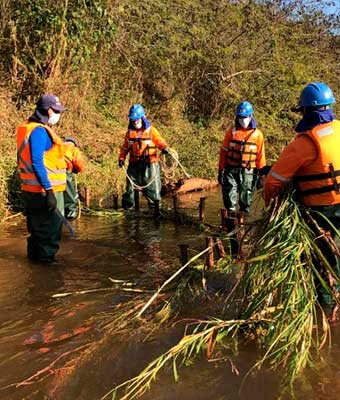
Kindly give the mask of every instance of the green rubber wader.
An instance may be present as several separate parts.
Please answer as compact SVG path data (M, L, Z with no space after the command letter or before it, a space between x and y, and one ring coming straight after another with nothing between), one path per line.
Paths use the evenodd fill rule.
M69 171L66 171L66 190L64 193L64 200L65 214L66 218L76 218L78 215L79 200L79 196L77 190L76 179L75 174Z
M225 208L229 211L240 211L248 213L249 212L252 199L252 195L254 190L254 169L238 168L229 167L225 167L223 174L223 181L222 190L223 200Z
M160 166L158 162L150 163L142 161L137 161L137 162L129 164L127 171L127 173L133 181L133 182L139 186L145 186L152 182L148 187L142 189L142 193L144 194L148 201L151 208L156 200L160 203L161 197L161 181ZM128 179L127 184L126 191L123 195L122 200L122 207L126 209L134 207L134 189L132 185Z

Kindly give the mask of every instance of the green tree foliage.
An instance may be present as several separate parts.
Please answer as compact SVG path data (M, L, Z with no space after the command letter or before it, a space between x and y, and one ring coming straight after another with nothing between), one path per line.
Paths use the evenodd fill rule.
M19 100L25 100L27 96L39 94L44 86L44 80L51 78L56 79L66 73L78 71L85 66L92 57L100 55L102 50L110 47L110 42L114 36L115 26L112 19L106 9L103 1L67 0L14 0L6 3L6 8L2 10L2 22L3 30L1 41L4 45L1 52L4 70L10 74L13 82L17 84Z
M320 20L319 11L315 11L315 17L296 4L274 1L261 2L247 1L232 2L223 0L219 1L205 0L199 1L167 1L137 3L119 2L119 7L115 10L118 28L116 42L121 44L121 51L124 57L119 59L126 67L135 84L135 88L143 93L147 101L159 103L177 95L184 99L186 115L195 120L217 118L233 110L237 102L245 98L249 99L260 109L267 113L279 112L295 103L297 94L303 85L310 80L323 80L335 83L336 55L332 47L331 22L325 17ZM320 59L320 52L326 57L327 63Z
M146 0L141 2L100 0L2 0L0 4L0 71L17 104L24 106L33 102L42 91L54 91L67 100L72 113L62 119L62 128L74 131L81 124L81 141L90 159L100 160L99 153L105 153L105 163L111 153L114 164L121 137L110 132L98 138L97 129L110 124L113 131L125 131L127 109L133 102L141 102L146 108L148 116L177 149L191 172L196 175L211 177L215 175L219 147L226 126L233 124L235 108L238 102L247 100L254 104L256 119L266 138L269 162L274 161L285 143L293 134L293 128L299 117L290 111L297 101L301 89L310 81L323 81L329 83L338 99L340 92L339 84L340 66L339 6L328 1L273 0ZM325 14L326 10L334 10L333 14Z
M337 87L337 75L339 48L339 36L334 33L336 18L323 14L319 4L324 2L268 0L263 1L189 0L131 2L124 0L118 2L79 0L14 0L10 2L4 0L1 19L2 31L1 42L3 67L17 81L30 80L31 92L34 86L32 77L43 80L70 72L76 75L83 69L98 66L95 75L104 86L99 88L98 94L107 99L110 87L114 91L118 87L140 92L144 101L150 105L159 107L176 96L183 102L185 115L195 121L205 121L222 116L234 109L237 102L245 98L253 102L258 109L267 114L278 113L294 104L298 92L305 83L311 80L324 80Z

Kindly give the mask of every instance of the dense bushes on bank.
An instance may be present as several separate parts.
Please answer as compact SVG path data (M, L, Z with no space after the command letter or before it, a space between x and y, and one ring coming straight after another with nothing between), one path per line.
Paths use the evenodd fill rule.
M117 2L80 0L48 1L15 0L2 3L0 25L1 118L5 123L0 126L1 209L3 214L8 178L12 175L15 162L14 128L18 121L28 116L40 92L51 91L59 95L68 107L58 131L63 136L75 135L90 161L89 171L80 178L80 183L87 183L98 195L120 190L124 180L116 166L117 152L126 128L126 114L131 103L140 102L145 106L149 116L176 150L191 174L214 178L219 144L226 126L233 122L235 105L245 98L254 104L257 120L266 137L270 162L274 160L287 140L291 138L297 118L289 109L296 103L299 92L307 82L321 80L327 82L339 98L339 37L334 16L324 15L320 9L324 2L314 2L308 10L304 1L254 1L200 0L172 1L158 0L135 3L127 0Z

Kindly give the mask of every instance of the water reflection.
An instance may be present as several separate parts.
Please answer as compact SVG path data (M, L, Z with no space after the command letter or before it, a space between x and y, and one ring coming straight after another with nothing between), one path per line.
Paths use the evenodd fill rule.
M0 399L69 399L92 400L97 399L111 387L139 372L152 359L176 343L183 331L180 325L161 332L153 341L141 343L139 336L127 343L123 337L103 337L99 316L116 302L122 300L124 296L114 298L112 293L100 292L54 299L52 294L110 287L109 277L120 279L130 279L142 275L145 270L152 270L156 277L159 270L164 271L174 263L179 264L179 243L186 243L196 252L204 247L204 235L193 228L177 225L173 222L156 221L152 218L132 212L121 218L112 220L91 218L83 218L75 223L79 235L74 241L65 233L59 256L65 266L57 268L46 267L33 264L26 259L25 226L11 227L0 239L0 345L0 388L23 381L33 375L37 374L30 384L0 390ZM208 362L202 357L190 368L183 369L180 373L181 380L175 385L170 373L164 373L144 399L171 400L178 399L193 400L252 399L270 400L275 398L279 376L265 371L248 379L240 393L240 388L245 374L253 362L258 351L254 346L240 350L238 355L229 360L214 363ZM340 327L334 327L332 352L324 354L328 367L320 366L317 372L307 371L297 392L297 400L335 400L339 398L340 372L338 361L340 354ZM219 192L212 192L207 195L207 221L218 224L221 199ZM188 196L186 205L196 213L201 193ZM75 350L90 343L97 344L71 364L78 354ZM232 373L231 362L235 364L239 374Z

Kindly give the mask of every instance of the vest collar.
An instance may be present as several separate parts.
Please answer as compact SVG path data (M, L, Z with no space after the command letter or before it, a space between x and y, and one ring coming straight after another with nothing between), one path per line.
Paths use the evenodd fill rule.
M331 122L335 119L335 116L332 109L327 109L329 110L317 110L309 112L303 116L303 117L297 125L295 129L296 132L300 133L314 128L315 126Z

